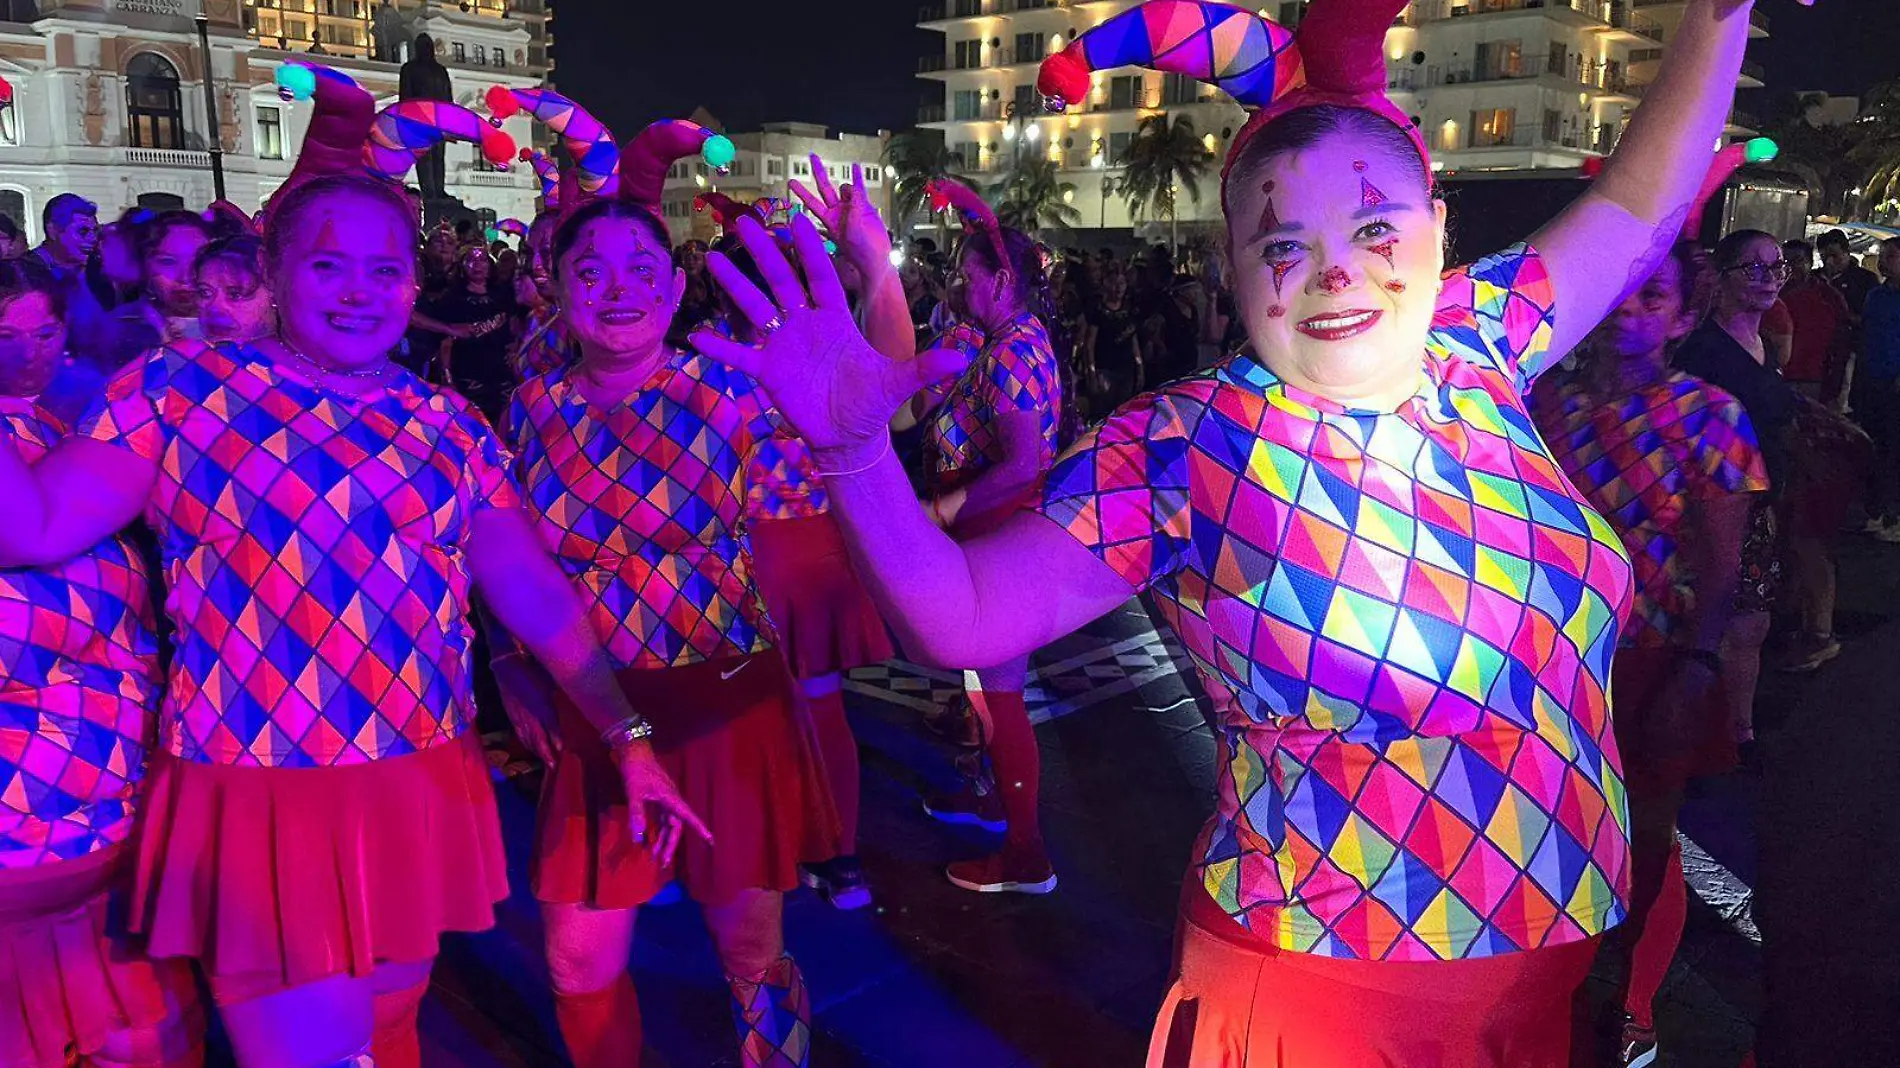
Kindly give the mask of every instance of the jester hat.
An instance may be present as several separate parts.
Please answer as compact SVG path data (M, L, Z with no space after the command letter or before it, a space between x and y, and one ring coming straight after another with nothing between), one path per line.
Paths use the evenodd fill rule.
M1757 137L1746 141L1731 143L1717 150L1701 185L1691 203L1680 232L1681 240L1699 241L1707 206L1722 187L1743 165L1773 161L1779 154L1779 144L1768 137ZM1581 168L1581 177L1592 181L1599 176L1605 162L1605 157L1594 157L1585 161Z
M529 164L540 183L542 196L546 208L550 210L559 210L559 197L560 173L555 162L537 149L523 148L520 154L520 161Z
M715 190L697 194L693 202L695 210L709 213L724 233L733 233L739 220L749 216L763 223L769 221L772 205L769 198L763 198L750 204L743 203Z
M516 161L517 149L512 137L467 108L447 101L418 100L397 101L375 116L367 139L360 144L361 157L372 173L396 182L402 182L421 157L436 146L452 140L477 144L490 164L504 171Z
M1223 185L1244 144L1265 125L1295 110L1322 105L1344 106L1375 113L1404 131L1429 170L1430 155L1420 130L1386 97L1385 34L1409 0L1314 0L1297 31L1291 31L1251 10L1211 0L1148 0L1079 35L1061 51L1044 59L1037 82L1049 110L1058 111L1087 98L1091 73L1131 64L1189 76L1218 87L1254 112L1234 140L1222 169Z
M926 194L933 211L956 210L966 233L980 233L985 235L999 267L1010 263L1002 233L1002 227L993 210L972 188L958 181L940 178L929 181L926 187Z
M569 98L550 89L514 89L498 85L488 89L483 100L496 127L517 113L525 113L546 125L560 138L577 171L577 185L587 195L612 195L617 189L620 151L610 131L585 109ZM545 197L548 186L546 173L537 165L536 170L542 177Z
M259 214L258 229L266 228L273 203L290 191L322 176L361 173L364 164L365 144L377 116L374 98L346 74L302 60L281 64L273 76L280 98L286 102L312 100L313 110L292 171Z

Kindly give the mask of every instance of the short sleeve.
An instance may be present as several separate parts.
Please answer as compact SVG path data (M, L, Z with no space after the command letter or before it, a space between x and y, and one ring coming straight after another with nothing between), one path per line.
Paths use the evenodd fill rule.
M1528 243L1521 243L1447 274L1442 281L1432 331L1434 341L1469 358L1485 361L1514 380L1519 392L1526 390L1536 377L1564 354L1550 351L1554 319L1555 294L1545 261Z
M1037 336L1019 332L993 347L989 364L985 369L985 386L991 394L995 410L1044 411L1050 409L1059 393L1059 373L1052 353L1045 343L1037 344Z
M471 502L476 509L493 508L506 509L520 506L520 496L512 474L513 456L481 413L457 395L447 394L453 397L458 408L457 421L465 429L468 436L466 467Z
M1139 593L1187 565L1192 545L1192 522L1189 487L1192 422L1204 408L1196 401L1166 391L1138 396L1078 440L1063 454L1047 477L1038 511L1064 528Z
M165 446L165 433L159 413L159 404L164 390L168 360L164 349L126 366L108 380L103 390L91 403L75 423L73 435L123 447L143 459L156 464L161 462Z
M1692 440L1692 461L1698 473L1696 497L1714 497L1736 494L1763 492L1771 488L1763 454L1745 409L1733 396L1712 387L1704 387L1707 404L1704 410L1705 418Z

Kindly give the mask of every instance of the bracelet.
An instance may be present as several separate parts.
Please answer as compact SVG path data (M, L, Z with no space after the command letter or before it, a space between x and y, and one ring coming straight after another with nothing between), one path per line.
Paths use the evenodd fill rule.
M883 435L882 447L876 457L862 466L850 470L834 471L817 470L814 465L814 473L823 478L841 477L855 475L863 473L880 463L889 453L891 449L891 439L888 432Z
M610 750L617 751L642 741L650 739L654 732L651 723L636 714L623 720L602 732L601 738Z

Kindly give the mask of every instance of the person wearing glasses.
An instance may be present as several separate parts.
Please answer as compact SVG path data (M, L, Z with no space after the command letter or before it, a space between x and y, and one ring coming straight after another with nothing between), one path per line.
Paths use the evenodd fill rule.
M1772 506L1786 486L1795 457L1791 440L1799 396L1772 363L1761 333L1762 318L1774 305L1791 271L1776 237L1758 230L1737 230L1718 243L1710 260L1716 275L1711 308L1703 323L1684 340L1675 357L1676 368L1723 390L1740 401L1756 431L1771 485L1768 493L1757 495L1742 553L1741 579L1721 646L1721 678L1736 742L1752 741L1752 705L1779 572L1776 560L1776 528Z

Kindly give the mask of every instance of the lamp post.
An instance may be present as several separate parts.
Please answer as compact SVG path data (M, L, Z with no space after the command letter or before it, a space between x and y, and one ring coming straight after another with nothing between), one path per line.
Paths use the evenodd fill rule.
M1100 229L1106 230L1106 206L1115 189L1114 177L1105 175L1102 180L1102 193L1100 205Z
M203 88L207 119L207 140L213 175L215 199L226 200L226 191L218 112L212 81L212 55L209 42L209 18L201 11L194 18L202 56Z

